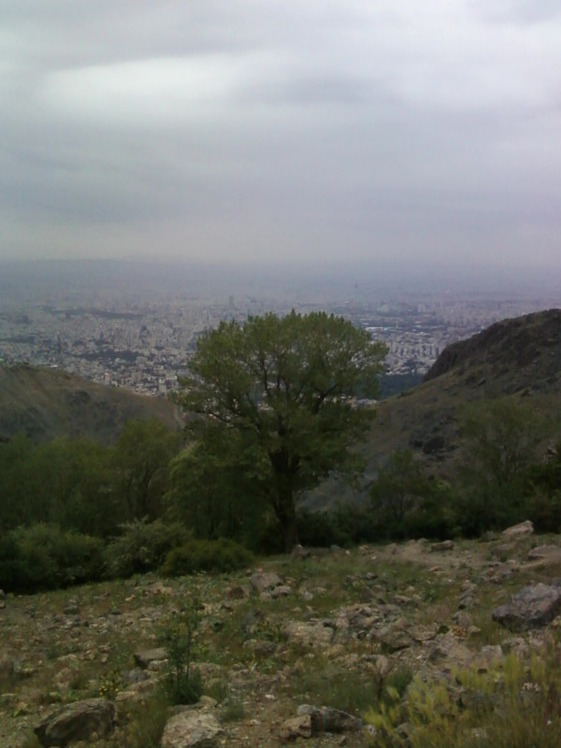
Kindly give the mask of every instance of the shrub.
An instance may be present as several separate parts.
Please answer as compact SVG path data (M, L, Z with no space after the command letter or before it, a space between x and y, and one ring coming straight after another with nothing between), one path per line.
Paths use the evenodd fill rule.
M350 538L348 532L345 531L339 522L339 517L336 513L330 512L312 512L305 510L301 510L298 514L298 536L302 545L312 547L328 547L332 545L346 546L350 544Z
M42 589L54 589L101 579L103 569L103 543L101 539L82 534L75 531L63 531L56 525L38 524L27 528L20 528L9 533L0 543L0 587L12 591L31 592Z
M172 617L163 627L160 634L160 640L167 650L167 675L163 682L165 694L172 704L192 704L198 701L203 692L203 686L200 671L191 667L196 647L196 635L199 624L199 614L201 607L201 593L199 587L194 587L191 593L187 598L183 609L180 614Z
M512 654L493 664L488 671L481 672L475 667L458 671L450 684L443 680L426 682L416 675L403 693L397 688L387 687L385 697L364 715L367 722L375 727L377 746L392 748L406 744L413 748L450 748L471 748L476 745L482 748L553 748L561 744L561 716L558 697L560 691L559 664L558 655L541 659L535 655L527 665ZM405 744L401 730L402 726L407 726L407 740Z
M252 562L253 558L252 553L238 543L222 538L216 541L204 540L191 540L176 548L168 553L160 571L165 576L178 576L201 572L228 572L243 568Z
M189 533L186 528L178 523L168 524L159 519L149 523L145 520L135 520L124 525L122 534L109 545L106 552L108 576L126 578L136 573L143 573L155 570L160 566L169 551L185 543L189 537Z

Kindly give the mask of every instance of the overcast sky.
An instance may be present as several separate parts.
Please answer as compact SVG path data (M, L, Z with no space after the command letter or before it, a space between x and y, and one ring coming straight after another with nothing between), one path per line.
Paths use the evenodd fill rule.
M557 0L167 0L0 0L0 258L165 257L218 261L378 261L550 266L561 270L561 3Z

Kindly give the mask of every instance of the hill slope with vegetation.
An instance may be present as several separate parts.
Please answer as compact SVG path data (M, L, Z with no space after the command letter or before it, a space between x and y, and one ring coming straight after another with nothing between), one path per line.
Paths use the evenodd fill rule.
M58 438L87 438L107 444L115 441L125 424L131 420L156 418L172 429L180 429L182 422L178 409L167 399L142 396L123 389L105 386L60 370L41 368L21 364L12 366L0 366L0 440L6 441L22 431L35 443Z
M380 402L369 436L358 448L366 463L366 470L359 490L350 489L339 483L327 483L309 502L316 508L332 505L341 494L350 502L364 501L379 470L396 450L410 450L432 473L448 480L454 480L458 473L458 467L466 458L466 422L475 411L482 413L490 403L505 399L521 406L521 412L533 411L541 421L550 420L550 427L544 427L540 447L543 454L561 439L561 310L554 309L499 322L466 340L452 344L443 351L420 385L404 393Z

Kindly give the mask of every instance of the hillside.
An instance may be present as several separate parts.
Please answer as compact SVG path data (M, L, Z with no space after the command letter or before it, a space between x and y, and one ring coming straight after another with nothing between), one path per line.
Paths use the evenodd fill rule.
M561 439L561 310L553 309L499 322L464 341L456 342L445 349L428 372L421 384L409 391L380 402L368 439L358 447L367 465L359 490L353 489L338 480L329 480L309 496L306 503L311 508L325 508L339 500L355 502L364 501L380 466L384 464L393 450L409 448L426 463L433 473L445 478L453 478L463 448L460 427L466 406L505 396L529 399L538 411L548 415L559 424L544 448Z
M6 440L23 430L35 443L59 437L78 438L91 438L106 443L113 441L128 420L157 418L172 428L180 428L181 420L177 409L166 399L138 395L123 389L104 386L59 370L31 367L26 365L0 366L0 440Z
M486 540L432 544L422 541L264 559L246 570L225 575L163 579L150 575L38 595L0 597L0 744L5 748L41 748L32 731L43 724L61 730L66 714L66 735L73 725L73 741L42 741L42 745L95 746L99 748L177 748L181 746L257 746L273 748L286 744L314 747L418 746L484 748L537 745L552 748L561 740L559 645L561 537L536 537L526 525ZM192 594L202 594L194 658L203 680L204 697L196 707L168 707L159 697L158 685L168 671L160 634L177 620ZM370 707L380 712L384 705L394 710L387 740L373 741L374 732L360 721ZM167 740L158 737L167 721ZM183 727L171 740L172 726ZM551 740L537 742L546 730ZM434 698L434 714L426 713ZM416 742L405 739L416 733Z

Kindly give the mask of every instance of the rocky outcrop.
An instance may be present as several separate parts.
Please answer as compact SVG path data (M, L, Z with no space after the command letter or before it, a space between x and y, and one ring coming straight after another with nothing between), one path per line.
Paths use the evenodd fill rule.
M296 717L289 718L282 723L279 733L280 740L284 743L297 740L299 738L309 738L321 736L327 734L340 734L357 732L363 729L364 725L363 721L343 711L330 707L317 707L309 705L301 705L298 709L298 713Z
M219 744L219 740L224 734L224 730L214 715L206 712L192 711L188 710L180 713L169 719L165 726L161 742L161 748L213 748Z
M492 618L513 632L523 631L547 625L561 610L561 588L541 583L525 588L511 598L510 602L493 609Z
M75 702L66 706L43 720L34 731L41 745L47 748L53 746L66 746L73 742L97 740L108 737L113 731L115 722L115 707L113 702L99 698Z

